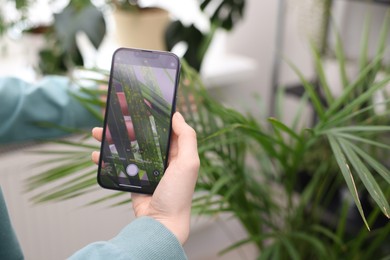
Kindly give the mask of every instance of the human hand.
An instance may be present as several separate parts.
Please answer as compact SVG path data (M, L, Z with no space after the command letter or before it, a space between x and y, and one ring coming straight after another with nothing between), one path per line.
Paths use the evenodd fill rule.
M192 198L197 178L200 163L197 148L197 141L195 132L185 121L181 114L177 112L173 115L172 124L172 132L169 156L168 161L168 166L153 195L148 195L133 193L131 194L133 203L133 207L136 217L147 216L154 218L166 227L177 237L182 245L188 238L190 227L190 215ZM102 128L94 128L92 131L93 136L100 142L102 138ZM99 152L93 152L92 159L97 164L100 156Z

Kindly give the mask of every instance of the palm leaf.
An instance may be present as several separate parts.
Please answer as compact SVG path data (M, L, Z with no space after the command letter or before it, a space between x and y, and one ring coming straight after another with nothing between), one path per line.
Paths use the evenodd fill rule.
M362 70L367 66L368 60L368 48L369 32L369 28L371 24L371 16L367 15L366 14L364 25L361 41L360 40L361 44L359 59L359 66L360 70Z
M383 88L390 82L390 75L389 75L379 82L375 84L371 85L371 87L354 100L347 105L338 113L337 112L336 120L341 117L346 116L356 111L356 108L358 108L364 103L372 100L374 93Z
M293 244L288 237L282 236L278 239L286 250L289 256L288 258L291 259L295 260L299 260L300 258L299 253L296 248Z
M379 162L367 153L365 152L361 149L356 146L352 146L352 147L357 154L366 161L369 166L370 166L382 176L386 181L386 182L390 184L390 171Z
M334 100L334 98L331 92L330 85L329 87L328 81L326 78L325 72L320 54L315 45L312 42L311 46L312 54L314 58L315 65L317 74L323 90L324 90L325 98L327 102L327 104L331 104Z
M337 139L331 135L327 135L329 141L336 160L346 182L348 188L354 200L360 214L367 228L370 229L364 214L355 183L349 164L339 144Z
M338 62L341 80L343 87L347 87L349 84L349 82L346 71L346 61L344 49L340 34L337 28L335 27L334 26L336 41L335 52Z
M301 72L295 65L288 61L287 62L289 65L294 71L298 76L305 89L306 93L307 92L310 99L318 116L322 119L324 118L325 114L325 109L318 94L316 89L312 84L308 82Z
M327 249L326 249L324 244L320 239L313 235L311 235L301 232L292 232L288 235L290 236L294 239L301 240L306 243L312 245L315 249L316 253L317 251L318 258L326 258L327 254Z
M349 100L354 91L358 88L363 81L367 78L373 67L378 66L376 65L382 61L383 55L382 55L375 57L375 59L358 75L357 79L345 87L344 91L342 93L329 107L326 113L327 118L328 117L336 113L340 108L343 104L347 104L350 100Z
M381 189L376 181L373 177L371 173L362 161L356 154L351 147L356 146L355 145L344 139L339 138L340 145L345 154L353 166L360 179L363 183L367 190L383 212L389 219L390 217L390 207Z

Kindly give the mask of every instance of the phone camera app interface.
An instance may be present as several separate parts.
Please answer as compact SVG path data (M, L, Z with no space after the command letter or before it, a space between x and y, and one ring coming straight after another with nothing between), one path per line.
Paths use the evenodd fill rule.
M172 67L172 56L161 54L151 55L143 58L139 53L135 54L124 49L116 52L111 73L111 82L106 119L105 138L103 144L103 152L100 176L100 180L104 186L114 188L123 187L142 188L150 186L155 187L163 174L167 158L170 130L170 120L174 98L177 73L177 65Z

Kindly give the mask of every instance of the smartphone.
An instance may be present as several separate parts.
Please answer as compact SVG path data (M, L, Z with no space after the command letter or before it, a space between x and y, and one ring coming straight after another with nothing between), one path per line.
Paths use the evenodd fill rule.
M100 186L110 189L150 194L154 192L167 167L171 130L171 120L175 110L176 94L178 85L180 69L180 62L177 56L169 52L124 48L119 48L113 55L108 90L100 157L98 171L98 182Z

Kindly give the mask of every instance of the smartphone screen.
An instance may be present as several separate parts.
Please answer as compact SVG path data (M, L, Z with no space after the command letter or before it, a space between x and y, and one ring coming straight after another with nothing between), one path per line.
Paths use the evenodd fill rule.
M180 63L177 56L169 52L151 51L136 49L120 48L113 54L105 115L102 145L98 173L98 183L104 188L151 194L155 189L167 166L171 129L171 120L175 107L175 100L180 68Z

